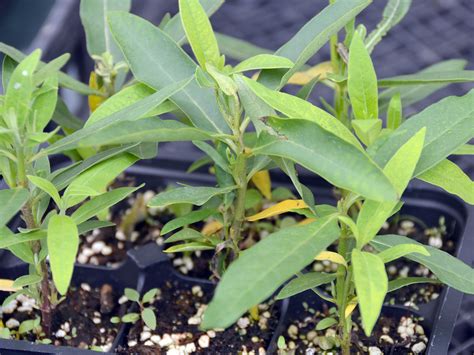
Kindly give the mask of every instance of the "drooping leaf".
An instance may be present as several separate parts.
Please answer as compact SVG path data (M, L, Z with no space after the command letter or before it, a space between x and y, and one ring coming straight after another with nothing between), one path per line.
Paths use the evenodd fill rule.
M331 133L323 129L318 125L307 120L270 118L268 123L278 132L279 136L268 135L260 135L257 145L253 148L253 153L278 156L289 159L318 174L335 185L355 192L375 200L395 200L397 194L388 179L383 174L380 168L362 151Z
M220 67L220 55L217 43L212 27L205 11L198 0L179 0L179 7L182 25L189 43L198 62L202 68L206 68L206 63L210 63L216 67Z
M474 182L462 170L459 166L447 159L445 159L433 167L418 176L419 179L434 185L438 186L451 193L458 196L468 203L474 206Z
M274 109L282 113L291 118L295 118L306 119L316 123L323 128L331 133L361 149L360 144L354 135L350 132L346 126L325 111L304 100L288 94L271 90L260 84L248 78L242 77L245 83L257 96Z
M260 74L259 81L266 86L273 89L279 89L284 86L291 76L303 66L323 45L327 43L330 37L335 34L365 8L369 5L370 1L366 0L348 0L344 1L337 1L325 8L308 22L287 42L275 52L275 55L286 57L296 64L290 70L280 69L265 70Z
M151 207L161 207L179 203L186 203L201 206L213 197L227 193L235 189L235 186L221 188L209 187L196 187L186 186L162 192L152 198L148 205Z
M404 257L417 262L425 266L433 272L438 278L442 282L452 287L465 293L474 294L474 269L462 261L447 253L436 248L428 246L424 246L430 255L428 256L417 254L409 254ZM371 245L379 251L382 251L394 246L401 244L423 245L407 237L396 235L379 235L371 241Z
M393 156L385 166L383 171L390 180L400 197L413 176L416 167L422 153L426 129L422 128L420 131L413 135ZM357 219L357 227L359 231L359 238L356 243L360 248L367 243L375 236L386 221L392 214L397 205L398 201L390 202L382 202L367 200L363 203Z
M65 295L69 286L73 273L76 256L78 251L79 243L78 229L74 221L71 217L62 215L56 215L51 217L48 224L47 241L49 257L54 284L61 295Z
M148 85L156 90L163 88L169 85L194 76L196 69L196 65L188 55L165 33L145 20L131 14L120 12L109 13L109 22L111 30L121 49L136 79ZM230 130L218 109L215 97L212 89L201 88L195 80L194 80L182 90L174 94L171 99L190 119L196 127L213 132L220 132L229 133Z
M374 48L390 30L392 28L398 24L404 17L407 13L410 8L411 4L411 0L389 0L386 5L383 12L383 16L382 20L378 23L377 27L368 35L365 41L365 44L369 53L374 49Z
M42 278L40 275L32 274L27 275L21 276L14 281L13 286L15 288L21 288L41 282Z
M309 272L304 274L293 279L285 285L275 298L279 299L283 299L297 294L313 288L330 282L336 279L336 274L328 274L317 272Z
M0 190L0 228L6 225L10 220L23 206L27 201L30 195L27 189L23 188L16 188L12 189Z
M203 234L193 229L189 228L183 228L183 229L166 239L165 243L171 243L179 241L199 240L204 238Z
M378 98L377 77L369 54L362 39L356 31L353 36L349 51L348 74L348 90L351 102L353 113L356 119L378 119Z
M161 233L164 235L173 231L181 227L201 221L213 215L218 213L218 211L214 209L202 209L200 210L194 211L185 215L186 216L179 217L172 220L165 224L161 230Z
M267 218L278 215L284 213L290 212L294 210L308 208L307 204L302 200L286 200L278 203L252 216L246 217L246 220L251 222Z
M388 280L383 261L376 255L354 249L352 252L352 262L355 286L362 318L362 325L367 336L370 336L372 330L378 319L388 288Z
M244 313L253 306L266 299L284 282L311 262L315 255L328 247L338 236L339 232L334 214L320 219L313 223L303 226L288 227L272 234L251 248L243 252L235 262L230 265L217 287L214 297L205 312L201 326L203 329L220 328L226 328L234 322Z
M271 187L271 182L270 175L268 170L262 170L257 172L252 176L251 180L255 186L262 194L266 199L271 200L272 196Z
M458 83L469 82L474 81L474 70L460 70L458 71L432 72L419 73L415 74L403 75L388 78L380 79L377 84L381 87L386 87L407 85L430 84Z
M448 97L430 106L421 112L409 118L385 140L378 145L376 144L369 150L377 163L381 166L385 166L386 163L401 146L412 136L413 132L418 132L421 128L426 127L426 136L423 151L415 171L414 175L417 176L430 169L468 141L474 136L474 124L472 124L474 116L474 90L461 97ZM449 115L449 119L445 118Z
M126 187L118 188L95 197L80 206L71 216L75 222L78 225L86 221L95 216L102 211L116 204L121 201L134 192L144 186L143 185L136 187Z
M115 43L110 33L107 22L107 16L109 11L130 11L131 5L131 0L81 0L80 7L80 15L86 36L87 52L88 50L89 55L101 55L108 51L112 55L115 63L119 62L122 58L121 52Z
M243 61L236 66L232 69L232 73L235 73L248 71L264 69L290 68L295 64L292 61L284 57L268 54L259 54Z
M213 250L216 248L212 245L207 243L201 242L187 242L189 243L178 244L168 248L163 252L167 253L186 252L190 252L208 250Z
M343 256L335 252L325 251L324 251L320 253L315 257L315 260L321 261L326 260L347 267L347 265L346 261Z

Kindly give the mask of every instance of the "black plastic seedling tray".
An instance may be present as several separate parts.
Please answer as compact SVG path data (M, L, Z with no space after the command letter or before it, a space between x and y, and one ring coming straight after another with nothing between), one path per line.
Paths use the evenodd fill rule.
M133 287L143 292L162 283L165 278L178 278L185 282L200 282L206 287L212 287L209 281L196 279L178 275L172 268L170 260L154 242L138 249L129 251L127 260L117 267L93 266L76 266L73 283L87 282L93 285L103 282L112 282L119 290L125 287ZM447 226L453 226L452 235L456 245L456 255L466 261L471 252L465 248L465 240L474 229L474 212L456 198L442 192L416 188L409 188L404 198L405 203L401 214L408 214L421 219L428 225L436 225L439 217L444 216ZM437 300L421 305L417 311L400 305L394 308L423 317L426 328L429 332L429 342L426 354L446 354L452 334L462 297L461 293L446 286ZM169 159L159 159L130 168L127 172L138 183L146 183L145 189L155 190L177 182L183 182L190 185L215 185L215 178L204 169L191 175L183 172L186 162ZM24 341L0 340L1 354L28 353L89 353L89 351L60 347L32 344ZM320 178L303 175L301 179L314 193L317 203L334 203L331 186ZM11 255L4 259L0 272L0 278L17 276L26 271L25 266ZM270 353L275 349L275 341L285 328L285 324L291 317L294 300L289 300L288 312L285 301L281 307L282 315L280 325L274 335ZM272 181L275 186L291 187L289 180L283 176L279 174L272 177ZM124 345L127 327L123 327L113 346ZM310 296L309 302L314 302L315 297ZM304 293L296 297L306 297Z

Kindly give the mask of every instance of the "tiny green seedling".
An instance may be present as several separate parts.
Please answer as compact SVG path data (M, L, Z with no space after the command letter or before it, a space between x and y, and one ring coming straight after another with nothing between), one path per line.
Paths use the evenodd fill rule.
M111 322L114 323L135 323L141 319L147 327L152 330L156 330L157 321L154 309L152 304L159 290L157 288L151 289L145 293L141 299L139 293L135 290L127 287L124 291L125 298L126 296L129 301L135 302L138 306L141 312L137 313L137 312L128 313L121 317L112 317Z

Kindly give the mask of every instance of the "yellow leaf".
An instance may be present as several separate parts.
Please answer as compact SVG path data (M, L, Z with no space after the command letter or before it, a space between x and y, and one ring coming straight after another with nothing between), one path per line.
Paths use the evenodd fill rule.
M319 76L320 80L323 80L327 78L327 73L332 73L333 69L330 61L319 63L319 64L305 71L297 72L290 77L288 84L301 85L301 86L305 85L315 78Z
M294 210L307 208L306 203L302 200L286 200L279 203L252 216L245 218L249 221L255 221L267 218L284 213Z
M307 218L303 220L298 223L298 225L306 225L314 222L317 220L314 218Z
M0 289L1 291L12 292L18 291L20 288L13 287L14 280L4 279L0 279Z
M207 223L206 223L202 229L201 233L206 236L209 236L217 232L222 229L223 226L221 222L217 221L212 221Z
M88 101L90 110L91 113L95 111L106 99L104 96L93 95L89 95L88 97ZM101 91L98 84L97 79L96 73L94 71L90 73L89 86L93 89L97 89Z
M326 260L330 261L334 263L342 265L346 267L347 267L347 264L345 260L340 254L333 252L327 251L323 251L315 257L315 260L320 260L318 261Z
M253 320L258 321L260 317L259 316L259 310L258 305L254 305L256 306L251 307L249 311L249 313L251 317Z
M348 318L352 313L355 309L357 307L358 303L357 297L353 297L355 298L351 299L346 307L345 312L345 318Z
M264 170L256 173L252 176L251 180L257 188L262 194L266 199L270 200L272 196L271 191L271 181L270 176L268 170Z

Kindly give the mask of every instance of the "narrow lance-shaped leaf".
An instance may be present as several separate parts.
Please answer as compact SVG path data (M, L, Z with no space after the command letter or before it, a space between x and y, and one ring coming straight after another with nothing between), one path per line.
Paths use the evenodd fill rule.
M388 288L388 280L385 269L385 266L381 259L376 255L354 249L352 252L352 263L356 290L362 317L362 324L366 335L370 336L372 330L378 319Z
M53 199L57 206L61 206L61 199L59 195L59 193L55 186L51 182L46 179L37 176L33 176L29 175L27 176L29 180L29 181L40 189L47 193Z
M419 179L434 185L438 186L451 193L458 196L468 203L474 206L474 182L462 170L459 166L449 160L445 159L430 169L418 176Z
M16 188L12 189L0 190L0 228L6 225L10 220L23 206L27 201L30 195L27 189L23 188Z
M235 189L237 187L233 186L223 188L207 187L195 187L187 186L174 189L160 193L151 200L148 205L151 207L157 207L166 206L179 203L187 203L200 206L207 202L207 201L213 197L227 193Z
M422 152L425 136L426 129L422 128L396 152L386 165L383 170L386 176L390 179L398 194L401 196L412 177ZM386 221L392 214L398 202L382 202L367 200L363 203L357 219L357 227L359 231L359 238L357 244L360 248L370 241L375 236Z
M292 61L284 57L274 55L266 54L260 54L253 57L247 59L238 64L237 66L232 69L233 73L264 69L287 68L291 68L294 64Z
M219 328L226 328L234 322L245 312L253 306L263 301L268 297L284 282L311 262L315 255L328 247L338 236L339 232L335 215L319 218L316 222L303 226L289 227L272 234L251 248L243 252L235 262L230 265L217 287L214 297L204 314L202 326L203 329Z
M378 119L378 95L377 80L374 68L369 54L357 30L353 36L349 51L348 74L348 90L351 101L353 113L356 119Z
M209 217L214 214L218 214L218 211L214 209L201 209L187 214L184 216L176 218L165 224L162 229L161 232L163 235L171 232L181 227L201 221Z
M323 45L327 43L330 37L336 33L365 8L370 4L370 0L347 0L343 1L337 1L325 8L302 27L295 36L276 51L275 55L283 56L293 61L296 64L289 70L281 69L265 70L260 74L259 81L266 86L273 89L279 89L284 86L291 76L303 66Z
M57 105L58 93L58 79L56 74L53 74L46 79L43 84L41 88L41 93L35 99L31 107L33 120L36 133L37 132L42 132L47 125L51 119L55 110Z
M131 14L120 12L111 12L108 17L111 30L121 49L136 79L157 90L169 85L194 76L196 69L196 65L190 57L164 32L145 20ZM171 99L190 119L196 127L214 132L220 132L229 133L230 131L218 108L215 96L212 90L207 88L201 88L194 79L186 88L173 95Z
M253 154L260 154L273 155L289 159L318 174L335 185L355 192L373 200L395 200L397 196L396 191L377 165L363 152L312 122L307 120L271 118L268 122L281 136L261 135L257 144L253 149Z
M217 43L212 27L205 11L198 0L179 0L179 6L181 21L189 43L198 62L202 68L206 68L206 63L210 63L216 67L220 68L220 55Z
M388 287L388 291L386 292L392 292L399 289L407 286L416 284L425 283L440 284L439 280L435 279L436 278L420 277L400 277L400 278L393 280L389 281Z
M409 254L404 257L417 262L425 266L433 272L438 278L442 282L456 289L465 293L474 294L474 269L462 261L451 255L434 247L424 246L430 255ZM372 246L380 252L394 246L402 244L423 245L405 236L393 235L379 235L370 242Z
M377 82L380 87L386 87L407 85L426 84L460 83L466 82L470 82L474 81L474 70L460 70L458 71L432 72L406 75L402 75L393 77L381 79Z
M328 274L317 272L309 272L295 278L285 285L282 289L278 294L276 298L281 299L287 298L294 295L330 282L336 279L336 274Z
M402 122L403 117L402 116L402 105L399 92L398 94L397 92L390 100L387 112L387 128L392 129L394 129L393 130L398 128Z
M376 255L385 263L387 263L412 253L417 253L422 255L429 256L430 255L426 248L422 245L404 244L399 244L384 250Z
M367 37L365 44L370 54L374 48L390 30L402 20L407 13L410 8L411 4L411 0L389 0L386 5L383 12L383 16L382 20L377 26Z
M249 42L233 37L220 33L215 33L216 38L220 49L223 54L231 58L242 61L255 56L262 54L272 54L272 51L264 48L259 47Z
M74 264L79 244L79 240L77 226L71 217L56 215L50 218L48 225L47 242L49 255L52 274L54 283L58 291L61 295L65 295L69 286L72 276L74 268Z
M474 135L474 90L472 90L464 96L458 97L448 97L430 106L421 112L409 118L385 140L378 144L376 143L368 149L375 161L381 166L385 166L386 163L401 146L412 136L413 132L419 131L421 128L426 127L426 136L423 151L414 174L416 177L434 166L471 139Z
M13 234L9 228L5 227L0 227L0 249L4 249L15 245L33 241L41 240L47 237L46 231L42 230L37 230L25 233L21 233Z

